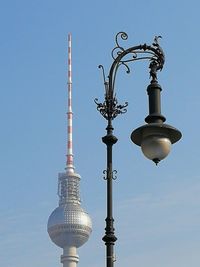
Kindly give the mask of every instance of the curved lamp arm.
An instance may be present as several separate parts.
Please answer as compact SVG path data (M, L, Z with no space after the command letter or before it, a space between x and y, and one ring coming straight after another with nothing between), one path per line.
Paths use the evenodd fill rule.
M150 62L149 66L150 70L150 75L154 81L157 80L157 72L158 70L162 70L165 60L165 58L164 53L162 49L159 45L158 40L162 36L156 36L152 45L151 46L146 44L131 47L127 49L124 49L123 47L119 45L119 37L123 40L127 40L128 39L128 35L124 32L119 32L116 36L116 46L112 51L112 57L114 60L112 64L110 69L108 78L109 80L109 97L113 97L114 93L115 81L117 71L120 65L122 65L126 67L127 71L127 73L130 73L130 69L128 65L129 61L130 62L141 60L149 60Z
M111 52L113 60L114 60L111 66L109 71L108 80L106 79L105 74L104 67L101 65L99 65L103 72L104 81L105 89L105 101L102 103L98 103L98 99L95 99L95 103L97 104L97 108L104 118L108 120L110 119L112 120L119 114L125 113L127 110L125 109L128 105L127 101L124 105L119 105L114 92L115 88L115 83L117 72L120 66L124 66L126 68L126 72L130 74L130 69L128 65L131 62L141 60L147 60L151 63L149 63L151 82L157 82L157 71L162 70L165 60L164 53L157 40L162 36L156 36L151 46L146 44L134 46L127 49L123 48L120 44L119 39L124 40L128 40L128 35L124 32L119 32L115 38L116 45Z

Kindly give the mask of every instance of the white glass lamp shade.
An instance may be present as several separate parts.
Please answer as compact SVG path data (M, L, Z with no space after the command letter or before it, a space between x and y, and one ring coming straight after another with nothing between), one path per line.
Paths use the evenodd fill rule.
M142 140L141 147L143 153L148 159L153 160L156 164L161 160L165 158L169 153L171 149L171 141L167 137L160 135L150 135L146 137Z

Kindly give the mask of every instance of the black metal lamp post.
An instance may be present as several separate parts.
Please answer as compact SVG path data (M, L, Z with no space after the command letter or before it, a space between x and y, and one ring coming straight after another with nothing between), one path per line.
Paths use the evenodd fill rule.
M113 170L112 161L112 147L117 142L117 138L113 134L113 129L112 122L118 115L126 112L127 102L123 105L118 104L114 90L115 86L115 81L117 72L120 66L124 66L129 74L130 73L130 69L128 65L131 62L141 60L149 60L150 76L151 80L147 90L149 98L149 115L145 118L146 124L133 131L131 135L131 139L135 144L140 146L145 156L157 164L168 155L172 144L177 142L181 137L181 132L173 127L164 123L166 119L161 113L160 94L162 89L157 80L157 71L162 70L165 60L164 53L158 42L159 36L155 38L152 45L143 44L124 49L119 43L119 37L123 40L127 40L128 36L125 32L119 32L116 36L116 46L112 51L113 62L110 68L108 79L106 79L103 66L99 66L103 71L105 90L105 99L103 103L99 103L97 98L95 102L97 105L97 109L107 121L107 134L101 139L107 145L107 168L104 172L107 183L107 212L105 234L103 240L106 246L106 267L113 267L114 263L113 249L115 242L117 239L114 233L114 224L112 198L112 181L114 178L115 170Z

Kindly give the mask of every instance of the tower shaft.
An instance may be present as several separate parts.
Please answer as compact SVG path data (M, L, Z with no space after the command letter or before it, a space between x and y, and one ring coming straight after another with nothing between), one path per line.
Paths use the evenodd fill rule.
M77 255L77 251L76 247L65 247L63 250L63 255L61 257L61 262L63 265L63 267L76 267L78 262L79 262L79 256Z

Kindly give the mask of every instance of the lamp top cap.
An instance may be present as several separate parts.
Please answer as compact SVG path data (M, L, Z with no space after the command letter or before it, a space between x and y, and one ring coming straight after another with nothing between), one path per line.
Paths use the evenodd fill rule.
M170 140L172 144L175 143L181 139L182 135L180 131L172 126L167 124L161 123L149 123L138 128L132 132L131 137L132 142L139 146L141 146L141 144L144 138L150 135L161 135L166 137Z

